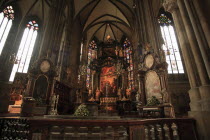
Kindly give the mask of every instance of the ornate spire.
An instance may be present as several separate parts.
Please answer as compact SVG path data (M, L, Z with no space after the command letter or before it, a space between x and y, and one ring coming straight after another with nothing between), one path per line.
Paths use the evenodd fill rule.
M172 13L174 12L174 10L178 9L177 0L165 0L163 4L164 9L169 12Z

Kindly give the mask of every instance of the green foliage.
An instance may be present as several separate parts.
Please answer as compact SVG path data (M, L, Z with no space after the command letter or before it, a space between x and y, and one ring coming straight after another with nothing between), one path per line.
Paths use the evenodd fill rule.
M77 109L74 114L74 116L89 116L90 114L89 110L88 110L86 105L82 104L81 104Z
M154 96L153 96L147 101L147 105L145 106L155 106L160 104L160 101Z

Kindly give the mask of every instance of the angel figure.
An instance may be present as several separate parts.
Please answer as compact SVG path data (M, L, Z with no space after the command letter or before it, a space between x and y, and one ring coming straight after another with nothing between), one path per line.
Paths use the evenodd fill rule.
M169 96L167 91L165 87L164 90L163 88L161 92L162 98L162 102L164 103L168 103L169 101Z

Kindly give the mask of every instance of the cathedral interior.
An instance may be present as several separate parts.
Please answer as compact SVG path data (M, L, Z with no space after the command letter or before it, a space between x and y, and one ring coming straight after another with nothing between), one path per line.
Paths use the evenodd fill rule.
M210 135L210 89L210 16L210 0L80 0L0 0L0 139L5 140L81 140L102 140L190 140L210 140Z

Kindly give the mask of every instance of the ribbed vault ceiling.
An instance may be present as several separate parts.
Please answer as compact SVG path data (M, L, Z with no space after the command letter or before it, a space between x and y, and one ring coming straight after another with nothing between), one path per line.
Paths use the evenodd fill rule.
M112 39L120 41L123 35L129 37L131 36L132 28L134 21L134 13L133 4L134 4L133 0L74 0L75 7L75 20L79 20L83 29L83 36L87 35L87 40L90 41L94 36L100 40L100 41L104 41L106 38L106 36L110 35Z

